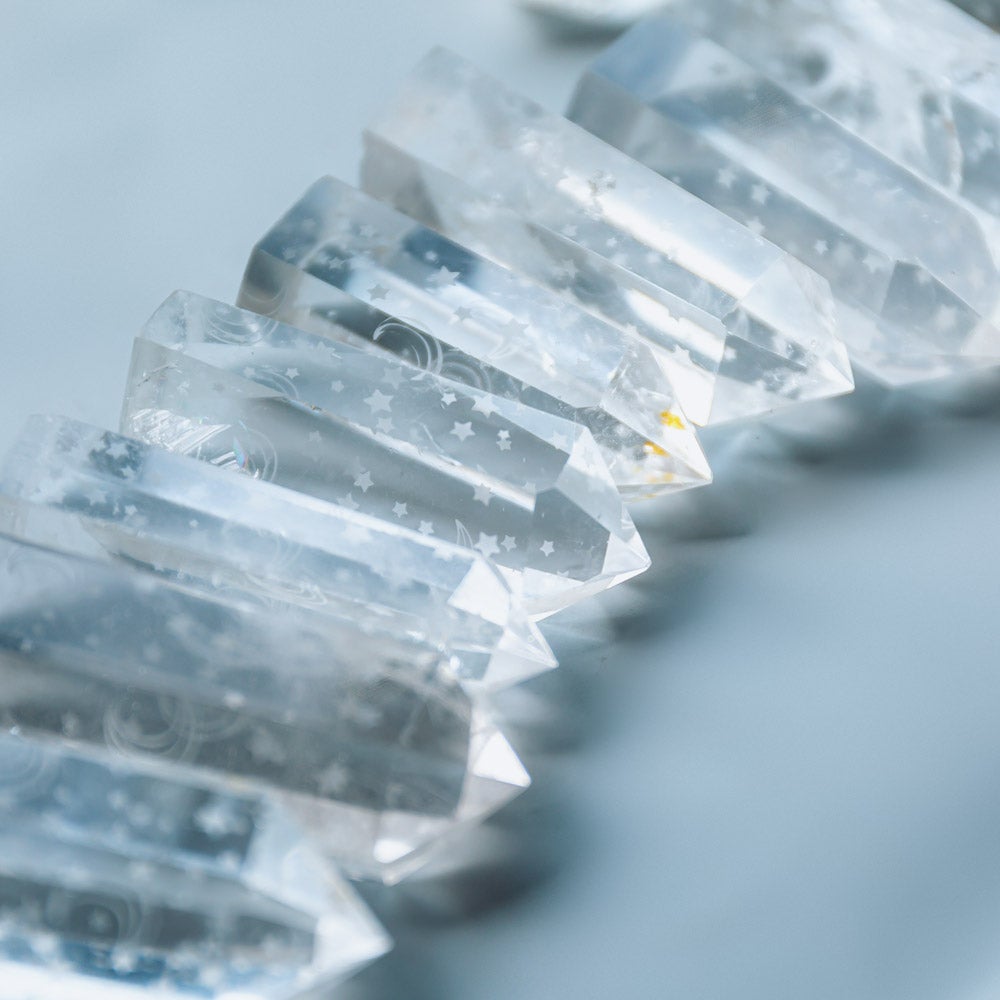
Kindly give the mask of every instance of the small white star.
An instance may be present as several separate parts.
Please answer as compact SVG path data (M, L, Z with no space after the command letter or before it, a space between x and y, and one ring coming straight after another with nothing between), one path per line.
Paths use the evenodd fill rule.
M404 502L395 502L393 508L394 517L401 518L407 515L407 504Z
M726 167L719 170L716 175L717 182L722 188L731 189L736 179L736 173L730 167Z
M372 413L381 412L379 411L389 412L391 408L391 403L392 397L383 393L376 389L370 396L366 397L364 401L371 409Z
M298 377L300 373L296 367L289 367L285 372L286 377L290 379L294 379Z
M496 412L492 397L488 395L484 395L476 399L472 407L473 411L481 413L488 418L492 416Z
M497 446L500 451L510 451L511 447L510 433L505 430L498 431L497 442Z
M450 271L446 266L442 266L430 276L427 281L428 286L432 287L441 288L454 284L459 276L460 272L456 271Z
M368 490L373 484L373 479L368 471L364 471L354 479L354 485L359 488L366 494Z
M813 246L815 253L820 256L825 256L829 251L829 246L826 240L817 240Z
M469 437L475 435L470 422L461 423L456 421L450 433L458 438L463 442Z
M497 543L497 536L480 533L475 548L485 556L489 557L500 552Z
M418 532L424 535L430 535L434 533L433 524L429 521L420 521Z
M123 459L128 453L128 447L125 441L118 440L106 448L106 454L113 459Z
M510 551L517 547L516 539L512 536L506 535L500 544L505 550Z
M452 320L452 322L463 322L472 319L473 311L469 308L462 306L455 309Z
M339 380L335 380L331 382L330 387L333 392L338 393L342 392L345 386L343 382Z
M551 556L554 551L554 547L553 543L549 540L545 540L540 547L541 552L547 557Z
M390 290L381 284L376 284L368 289L368 296L374 301L387 299Z
M449 406L453 404L457 401L457 397L452 391L447 391L441 394L441 401L445 406Z
M393 388L398 388L404 379L404 375L400 366L396 365L389 365L383 375L382 381Z
M387 417L383 417L378 419L376 423L376 429L383 433L390 433L393 429L393 423L391 419Z
M752 186L751 191L751 198L756 204L765 205L770 198L771 193L767 186L761 183L757 183Z
M488 507L492 494L489 488L484 482L474 487L474 500L480 502Z

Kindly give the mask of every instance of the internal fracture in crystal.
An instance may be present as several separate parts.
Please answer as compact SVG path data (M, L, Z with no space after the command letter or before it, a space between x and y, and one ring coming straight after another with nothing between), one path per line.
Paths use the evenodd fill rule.
M296 329L189 293L176 293L156 312L136 342L123 411L122 430L151 443L258 476L432 536L449 538L472 547L497 563L531 614L546 615L647 569L648 557L589 431L578 425L418 370L383 352L374 353ZM274 459L261 469L240 462L234 442L247 435L267 443Z
M365 188L456 240L558 291L580 306L602 316L650 347L671 379L686 413L699 424L769 411L789 403L847 392L853 384L846 352L834 329L832 299L825 281L782 250L562 117L550 114L452 54L435 49L406 80L391 108L369 127L363 173Z
M995 101L987 111L984 93L1000 93L984 75L974 83L960 81L957 36L945 30L954 20L973 31L968 55L984 61L983 46L1000 56L1000 46L990 33L944 2L864 4L810 0L674 0L663 13L639 24L598 57L578 86L569 115L593 132L787 250L828 279L838 298L840 328L855 361L886 381L902 384L1000 362L1000 332L996 326L1000 281L995 259L1000 183L1000 136ZM946 56L930 54L936 48L956 55L949 82Z
M5 728L55 743L62 739L155 777L173 777L214 790L247 789L296 818L322 850L350 873L393 881L417 867L443 836L488 815L526 787L528 777L501 734L441 662L440 654L344 623L335 628L327 616L307 616L195 593L134 569L0 536L0 712Z
M703 453L667 379L647 346L537 285L451 241L399 212L330 177L318 181L257 245L249 262L239 304L315 333L381 347L432 373L573 421L590 429L622 493L633 499L703 484L711 477Z
M380 630L419 638L433 645L444 645L461 660L461 675L492 687L555 665L550 649L498 572L480 553L264 482L258 481L97 428L60 418L32 418L0 469L0 494L31 501L36 507L69 512L80 526L75 536L96 537L115 554L168 576L248 593L262 600L306 606ZM270 454L259 441L243 438L249 462L266 464Z

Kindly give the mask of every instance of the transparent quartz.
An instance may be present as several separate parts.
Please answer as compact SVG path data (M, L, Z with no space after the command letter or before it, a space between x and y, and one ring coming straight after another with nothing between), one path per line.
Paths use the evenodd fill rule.
M135 344L121 427L133 436L409 527L428 537L442 537L474 548L497 563L531 614L548 614L647 569L649 559L589 431L559 418L473 390L409 366L384 353L374 354L188 293L176 293L156 312ZM248 464L238 442L247 435L267 448L270 459L261 466Z
M3 733L0 746L0 1000L143 1000L151 995L169 1000L244 998L248 1000L291 1000L311 990L324 991L388 950L388 937L357 897L315 852L299 827L280 810L238 788L210 788L190 783L177 771L152 774L125 758L95 754L67 739L31 740ZM0 653L4 684L28 681L9 669L13 653ZM73 730L78 717L69 712L65 722Z
M493 812L528 785L527 776L508 744L473 697L455 681L437 653L347 624L335 628L328 617L284 613L195 593L118 562L109 563L0 534L0 714L5 730L59 743L62 739L157 778L185 780L222 792L242 788L289 812L325 853L352 874L394 881L415 869L444 836Z
M845 349L835 333L833 306L827 282L790 255L566 119L547 112L453 54L438 49L425 58L404 83L391 107L369 127L363 174L366 189L466 245L559 290L577 304L598 313L648 344L673 382L685 412L698 423L768 412L785 404L847 392L853 385Z
M1000 362L1000 333L996 325L1000 279L995 260L995 223L982 206L1000 192L982 110L943 75L942 58L913 61L899 54L918 33L913 27L927 12L959 20L1000 50L988 31L945 3L863 4L851 1L759 0L754 3L675 0L664 12L637 25L597 59L577 89L569 114L590 130L794 254L829 280L838 298L840 328L855 361L886 381L903 384ZM949 35L942 29L939 42L946 52ZM962 90L985 89L984 79ZM974 119L977 140L968 134Z
M462 662L462 675L495 686L555 664L550 649L497 570L479 553L266 482L262 482L95 427L62 418L31 419L0 469L0 493L51 510L68 512L79 533L98 539L112 552L175 579L192 580L283 604L295 604L448 647ZM252 462L266 460L245 441Z
M675 392L647 346L537 285L331 177L317 182L257 244L249 263L238 303L310 331L379 346L428 371L574 421L591 430L621 491L631 499L704 484L711 476L693 429L675 401Z

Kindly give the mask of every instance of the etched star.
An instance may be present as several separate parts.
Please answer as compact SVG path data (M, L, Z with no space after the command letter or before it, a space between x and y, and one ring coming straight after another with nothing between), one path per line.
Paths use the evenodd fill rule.
M369 289L367 293L370 299L374 301L383 300L387 298L390 290L386 287L377 283Z
M539 550L547 557L551 556L554 552L554 546L551 540L544 540Z
M364 401L370 408L373 414L379 412L389 412L391 408L391 403L392 397L376 389Z
M497 544L497 536L480 533L477 543L474 547L487 558L500 552L499 548Z
M497 411L492 398L488 395L484 395L476 399L472 407L473 411L479 412L488 418L492 416Z
M449 406L455 403L457 400L456 394L450 391L447 391L441 394L441 401L445 406Z
M488 507L492 495L491 491L485 483L481 483L474 487L474 500L479 502Z
M460 271L451 271L446 266L442 266L428 278L427 283L428 287L442 288L454 284L460 275Z
M368 490L373 484L373 479L368 471L362 471L354 480L354 485L359 488L366 494Z
M429 521L420 521L418 532L424 535L430 535L434 533L433 523Z
M472 428L471 422L455 422L450 433L458 438L463 442L469 437L474 436L474 432Z
M509 552L517 547L516 539L512 536L506 535L500 544L503 548Z
M401 518L407 515L407 504L404 502L395 502L393 506L393 513L396 518Z

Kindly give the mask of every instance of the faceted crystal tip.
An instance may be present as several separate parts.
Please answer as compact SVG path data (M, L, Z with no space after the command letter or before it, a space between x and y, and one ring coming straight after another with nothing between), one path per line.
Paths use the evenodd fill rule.
M0 879L4 886L4 920L0 922L0 996L14 1000L106 1000L139 1000L150 995L169 998L297 997L310 990L327 990L388 950L389 938L357 896L314 851L303 832L284 815L256 797L234 790L211 790L190 782L178 768L156 775L64 742L32 741L0 735L0 795L4 804L4 822L0 827Z
M435 49L408 78L394 104L370 126L364 181L369 190L454 238L516 270L527 273L646 344L669 375L686 411L703 422L741 407L740 416L766 412L809 396L843 392L843 376L827 382L822 359L839 351L825 281L814 277L807 295L799 278L784 273L784 286L762 303L753 289L776 282L785 252L661 175L565 118L550 114L451 53ZM583 281L566 282L563 248L569 243L585 255L568 260L576 276L584 263ZM596 276L600 285L624 289L622 298L591 294ZM725 397L716 408L710 398L715 385ZM526 220L519 230L509 217L509 212ZM803 310L811 310L803 328ZM647 293L659 288L660 299Z
M115 562L101 562L0 535L0 715L6 727L40 741L70 740L82 751L134 770L137 782L172 776L215 794L241 789L300 821L324 853L351 874L393 880L414 869L452 832L482 819L528 785L525 772L476 700L443 669L438 651L330 618L323 612L262 604L233 594L178 584Z
M479 553L265 482L258 481L106 431L60 417L30 419L0 471L0 494L72 516L87 528L76 534L99 539L110 552L170 577L198 581L210 588L236 590L266 601L313 607L372 628L411 636L451 649L459 657L459 675L473 683L498 674L491 661L498 652L509 671L514 650L534 650L521 669L552 663L551 650L497 570ZM240 434L232 446L257 468L266 468L271 454L266 443Z
M636 26L598 57L577 87L569 115L588 130L788 252L827 280L837 300L838 329L855 363L890 384L914 382L1000 362L1000 139L998 44L985 30L940 0L891 0L862 6L849 0L763 0L757 5L731 0L673 0L662 13ZM830 375L831 350L812 351ZM807 350L813 338L806 333L795 345Z
M317 182L259 242L248 265L238 303L326 338L376 346L429 373L580 424L592 431L615 481L626 497L673 491L704 483L708 477L706 461L671 383L647 345L528 279L329 176ZM662 412L675 415L669 426L657 418Z
M608 573L605 564L612 549L621 565L624 550L636 552L630 568L639 573L646 558L623 502L589 431L555 416L526 408L407 365L387 352L366 350L273 322L264 330L260 316L187 293L170 298L143 331L160 342L137 339L123 413L123 429L150 443L269 479L283 486L410 528L428 537L453 537L496 562L531 615L541 617L622 580L624 572ZM265 470L245 468L233 461L233 439L247 433L270 442L274 457Z

